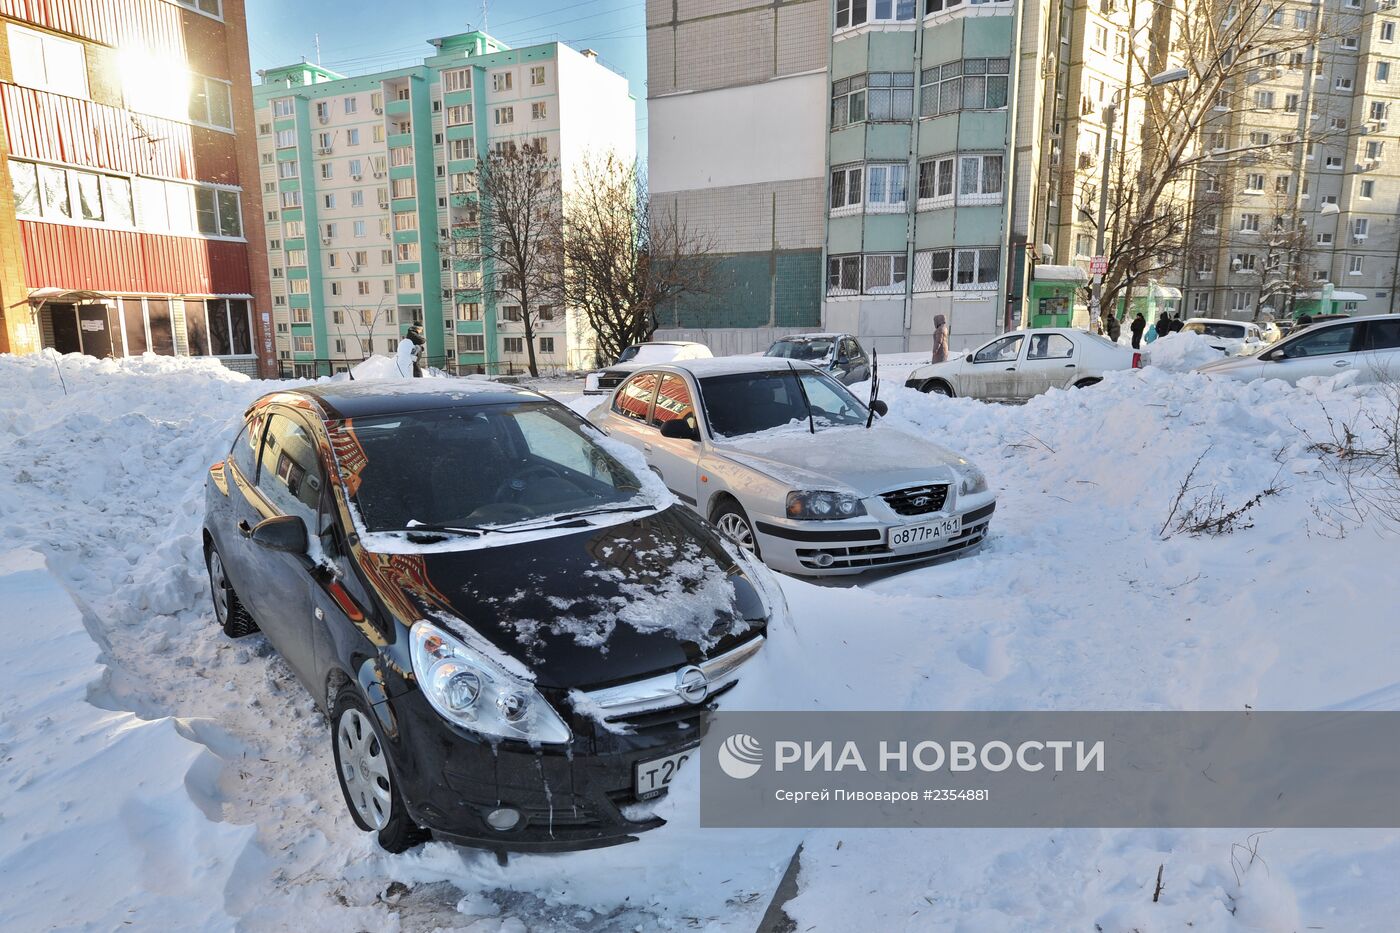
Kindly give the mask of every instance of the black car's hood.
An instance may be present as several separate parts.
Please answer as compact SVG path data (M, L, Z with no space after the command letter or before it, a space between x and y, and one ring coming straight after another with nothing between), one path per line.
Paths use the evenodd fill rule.
M451 630L457 618L493 645L531 669L539 687L565 689L605 686L676 668L726 651L764 628L762 599L712 532L694 517L675 506L651 515L609 526L562 530L556 536L458 551L429 551L421 554L421 576L397 578L403 597Z

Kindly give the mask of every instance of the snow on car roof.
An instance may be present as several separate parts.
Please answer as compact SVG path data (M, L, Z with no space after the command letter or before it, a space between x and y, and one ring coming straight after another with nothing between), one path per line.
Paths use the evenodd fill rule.
M792 334L777 338L775 342L782 341L807 341L824 339L829 340L838 339L849 335L842 333L802 333L800 334Z
M469 398L474 405L527 400L545 401L545 397L527 389L486 380L463 378L420 379L329 382L274 393L270 396L310 397L329 417L347 418L453 406Z

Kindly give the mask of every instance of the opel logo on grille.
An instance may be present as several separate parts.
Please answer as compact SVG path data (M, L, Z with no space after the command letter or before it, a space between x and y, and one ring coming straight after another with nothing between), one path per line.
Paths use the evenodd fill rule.
M693 704L698 704L704 701L708 694L709 687L707 675L698 667L691 665L678 670L676 677L676 693L687 702Z
M911 504L916 507L923 507L927 505L931 502L931 497L927 496L919 496L911 499Z

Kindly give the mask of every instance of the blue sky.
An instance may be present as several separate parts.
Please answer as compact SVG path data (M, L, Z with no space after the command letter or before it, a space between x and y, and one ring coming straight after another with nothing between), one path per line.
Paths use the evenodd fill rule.
M252 66L255 70L316 58L316 37L319 33L321 64L350 76L420 62L431 50L426 40L483 26L483 6L475 0L398 0L393 4L378 0L304 0L299 4L282 0L246 0ZM561 41L576 48L592 47L606 64L627 76L637 102L638 152L645 158L646 144L644 0L502 0L485 6L485 30L505 44L518 47L545 41Z

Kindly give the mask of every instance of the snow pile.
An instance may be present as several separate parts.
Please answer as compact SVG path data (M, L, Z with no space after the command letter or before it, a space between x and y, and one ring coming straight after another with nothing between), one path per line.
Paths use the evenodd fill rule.
M671 824L631 845L561 856L515 856L503 867L490 855L435 843L393 858L352 826L332 771L327 727L288 668L258 638L232 643L220 636L207 604L199 536L204 471L227 447L244 405L271 386L188 361L101 362L64 357L65 395L51 359L0 357L0 540L44 552L50 569L83 603L111 674L93 699L159 723L166 717L212 722L188 733L214 751L191 756L189 743L159 746L172 807L122 812L129 834L103 856L143 867L131 890L80 898L90 840L57 833L26 851L28 877L67 879L66 894L0 906L2 927L111 926L117 894L171 928L334 929L460 928L753 930L798 843L804 844L798 894L786 907L801 929L1128 930L1389 929L1400 907L1400 832L1280 830L1255 839L1262 861L1232 863L1253 830L700 830L697 768L682 769L672 794L652 806ZM1343 495L1310 440L1327 434L1327 414L1346 420L1381 398L1374 386L1244 384L1155 368L1111 374L1094 389L1048 393L1020 407L927 396L884 383L888 428L952 448L982 467L1000 498L989 541L977 555L909 572L824 585L783 579L793 624L774 626L753 670L725 699L731 709L1384 709L1400 705L1394 543L1337 511ZM55 800L135 800L125 768L64 772L67 751L14 742L20 722L5 708L6 780L69 781ZM1235 534L1220 538L1163 532L1183 480L1199 457L1192 500L1213 493L1233 507L1273 487ZM0 653L11 672L40 664L16 632L66 630L41 606L12 621ZM29 684L27 701L85 713L80 697L53 675ZM157 912L180 902L164 895L194 879L203 885L180 917ZM7 783L5 846L21 819ZM91 655L76 653L78 682L91 681ZM195 798L208 819L175 821ZM149 861L148 843L182 861ZM385 894L391 881L412 884L411 895ZM1151 900L1159 864L1166 884L1159 902Z
M1196 367L1222 359L1222 352L1212 347L1205 336L1189 331L1183 330L1159 338L1147 346L1149 365L1171 372L1188 372Z
M0 601L10 625L6 632L5 677L0 682L0 747L4 752L6 782L0 838L0 926L13 930L62 927L116 929L128 924L150 929L230 928L235 920L225 910L225 890L256 830L220 821L222 793L217 783L225 762L198 734L207 732L210 745L221 745L216 724L163 718L145 722L130 713L105 710L88 700L103 695L106 670L99 661L99 647L85 629L82 615L33 550L0 551ZM75 879L82 885L81 895L72 891Z

